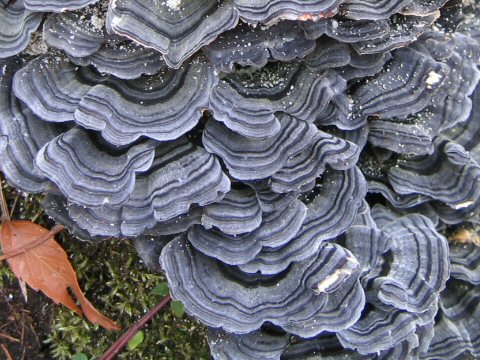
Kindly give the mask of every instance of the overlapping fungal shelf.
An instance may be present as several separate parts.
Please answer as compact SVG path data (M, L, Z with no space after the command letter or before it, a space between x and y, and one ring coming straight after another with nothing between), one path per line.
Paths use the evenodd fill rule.
M45 194L43 204L47 213L83 240L106 241L111 237L130 237L147 265L166 274L173 297L185 305L186 312L209 327L208 338L214 359L444 359L480 357L480 243L477 232L480 221L480 5L473 1L369 0L273 0L72 0L66 1L0 0L0 168L9 182L22 191Z

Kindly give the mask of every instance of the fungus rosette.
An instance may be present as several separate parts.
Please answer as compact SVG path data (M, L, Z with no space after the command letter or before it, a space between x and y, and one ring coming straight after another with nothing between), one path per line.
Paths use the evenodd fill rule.
M351 357L361 359L448 359L480 355L479 301L480 253L475 229L480 221L480 78L479 9L476 2L399 0L374 1L312 0L305 1L202 0L0 1L0 135L1 169L8 181L22 191L44 194L43 205L47 213L81 239L97 242L121 236L134 239L137 250L151 268L165 272L173 297L184 304L187 313L209 326L208 338L214 359L294 359ZM446 241L459 227L471 237L451 236L464 243Z

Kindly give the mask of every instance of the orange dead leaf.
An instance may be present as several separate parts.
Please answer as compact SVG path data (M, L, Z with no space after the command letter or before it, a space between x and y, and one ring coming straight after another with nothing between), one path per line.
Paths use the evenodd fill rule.
M75 271L69 261L66 253L54 239L53 236L30 249L29 244L49 234L48 230L37 224L24 220L10 220L4 216L0 234L3 252L7 255L23 247L27 249L16 255L7 258L10 267L18 279L24 280L31 287L36 290L40 290L56 303L60 303L79 314L84 314L92 323L96 323L109 330L116 330L120 329L115 323L100 313L85 297L81 290L77 280ZM70 295L68 289L73 293L80 304L80 309Z

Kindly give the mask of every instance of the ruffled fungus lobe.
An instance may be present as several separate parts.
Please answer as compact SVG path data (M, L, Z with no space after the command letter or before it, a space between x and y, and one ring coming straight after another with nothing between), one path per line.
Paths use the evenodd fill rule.
M448 245L446 239L435 231L434 225L427 217L415 214L402 217L387 224L381 229L393 239L390 249L392 260L390 266L390 271L384 276L378 276L372 285L376 292L379 300L384 303L415 314L422 313L426 311L438 302L438 293L444 289L445 283L449 276L450 270L448 259ZM414 259L407 263L404 259Z
M214 40L222 32L232 28L238 23L238 14L231 4L231 0L182 1L170 0L166 1L150 0L114 0L109 7L107 17L107 30L131 39L147 47L156 49L162 53L168 65L177 68L189 57L203 46Z
M306 215L307 210L305 205L299 201L294 201L284 209L265 214L260 225L253 231L230 235L214 230L207 230L200 226L194 226L188 230L188 238L190 243L196 248L211 257L216 258L227 264L234 265L238 265L247 264L257 256L263 248L267 247L271 248L280 247L290 242L298 232L302 225Z
M392 308L384 310L376 308L372 308L366 315L349 329L339 332L338 337L341 344L346 348L355 349L361 354L366 355L383 351L387 352L391 349L394 349L403 342L411 343L410 347L415 348L419 342L418 338L421 336L422 328L430 323L437 308L435 307L421 316L417 316L411 313L399 311Z
M0 167L9 182L27 192L43 192L46 212L83 240L103 241L111 237L134 237L138 252L155 271L164 270L174 298L182 301L187 312L209 326L210 348L215 359L448 359L480 356L479 300L480 252L475 244L448 243L445 237L460 228L474 232L480 222L480 69L480 7L476 2L435 0L307 0L115 0L111 1L73 0L0 0ZM43 17L42 39L51 49L39 56L39 37L20 55Z
M480 247L473 243L467 244L451 244L450 249L451 272L451 276L456 279L468 282L475 285L480 285Z
M49 181L33 166L35 155L43 146L66 129L50 124L43 124L33 112L16 98L12 91L13 79L16 70L25 64L20 57L13 57L5 60L0 60L0 66L2 70L0 81L0 120L1 146L0 153L3 159L0 163L1 169L7 179L20 190L34 193L45 191L49 185Z
M26 104L38 116L44 120L52 122L65 122L74 120L74 113L83 97L93 86L95 82L100 80L100 76L94 73L89 68L83 68L77 71L75 65L69 62L66 57L50 54L38 57L30 62L16 73L14 77L13 90L16 96Z
M107 40L104 28L104 19L101 18L101 11L98 15L95 11L87 11L93 8L87 8L75 12L71 11L54 14L49 15L43 26L43 36L44 40L48 45L57 49L65 51L67 55L78 57L85 57L90 55L99 50L103 43Z
M38 12L63 12L67 10L73 10L83 8L100 0L36 0L23 0L27 9Z
M80 205L98 207L107 204L114 206L124 203L129 197L135 185L135 173L146 171L150 168L154 159L155 149L155 143L150 141L137 144L126 151L119 151L111 155L106 153L103 148L98 148L85 131L78 128L73 128L57 137L41 148L36 157L35 164L39 171L54 182L67 197L71 201Z
M121 79L135 79L143 75L154 75L166 67L162 55L153 49L149 49L130 41L122 41L120 42L106 43L101 45L97 51L85 57L77 57L69 56L70 60L77 65L84 67L92 64L100 73L110 74Z
M215 119L222 122L231 130L250 138L262 138L269 137L278 133L280 129L279 118L275 113L281 112L292 116L299 120L313 122L324 113L331 100L345 90L345 80L333 71L327 72L315 72L297 63L278 63L250 72L228 75L212 90L210 106L214 113Z
M195 146L183 137L179 140L156 147L153 162L149 170L136 176L134 180L134 188L127 194L123 195L128 197L125 202L116 206L112 202L102 203L100 207L83 207L76 204L71 204L69 210L70 216L82 227L92 235L127 236L138 236L147 230L170 221L177 223L181 222L177 217L188 213L194 203L202 206L219 201L230 189L230 182L228 178L223 172L217 159L203 149ZM186 226L191 226L187 216ZM170 228L176 224L168 224ZM169 233L175 234L176 230ZM177 225L177 229L182 227Z
M286 333L276 333L275 331L261 330L244 335L238 335L227 333L223 331L214 329L209 329L208 334L208 341L211 349L212 355L215 359L229 359L233 358L241 360L259 359L272 360L278 359L285 349L289 341L289 335Z
M367 83L355 92L354 97L358 103L358 108L363 116L374 115L381 119L394 117L403 118L419 111L424 108L426 104L432 95L441 85L446 76L448 69L447 67L426 56L408 48L395 51L393 58L386 69L375 77L374 80Z
M230 235L236 235L253 231L259 227L262 223L262 211L254 190L250 188L232 188L230 192L226 194L224 198L219 202L208 205L204 209L204 214L202 217L202 225L207 229L215 228L219 229L222 233Z
M369 19L373 20L377 20L389 18L392 15L400 11L412 2L411 0L387 0L379 2L374 0L354 1L347 0L343 5L343 9L348 17L357 20Z
M305 337L313 336L325 330L336 331L350 326L360 315L359 310L363 306L364 294L358 282L358 263L348 251L334 244L326 244L320 247L312 257L293 265L286 271L273 276L264 276L244 273L232 267L216 262L192 248L183 237L179 237L168 244L161 253L161 264L167 275L173 296L185 304L187 312L199 318L206 324L213 327L221 327L227 331L242 334L258 329L266 320L281 327L287 331ZM219 301L223 298L231 301ZM308 307L302 304L310 303ZM239 286L243 291L238 291Z
M480 356L480 347L478 333L478 319L480 308L480 295L478 287L473 286L467 282L458 281L452 279L449 283L446 291L442 293L441 302L441 308L436 322L434 328L434 335L430 344L429 351L422 358L430 359L439 358L445 359L470 354L474 357Z
M6 58L18 54L26 48L30 40L30 36L37 28L40 24L42 19L42 14L27 10L24 5L24 0L11 1L9 0L0 0L0 58Z
M250 23L260 23L269 25L277 22L281 20L298 20L302 21L309 20L317 20L332 16L338 11L338 5L342 2L339 0L303 0L305 1L289 0L285 1L281 0L259 0L255 1L247 0L233 0L235 6L238 10L241 18Z
M177 70L163 69L153 76L144 76L134 80L126 81L111 78L96 85L85 94L79 103L74 115L75 121L86 128L101 131L103 137L110 143L120 146L132 143L142 136L146 136L161 141L174 140L189 131L196 125L208 103L208 94L215 81L212 68L207 64L203 58L198 58Z
M202 49L209 59L217 71L232 72L235 64L245 66L264 67L270 60L290 61L296 58L301 58L312 51L315 47L315 41L307 38L305 33L297 22L281 22L269 28L254 27L241 23L234 29L226 32L218 36L216 40Z
M438 139L434 141L434 152L431 156L426 155L412 158L404 161L399 161L398 166L389 170L389 181L396 192L400 194L408 194L413 192L417 194L423 194L456 208L461 208L476 201L480 194L480 167L465 150L461 145L436 138ZM461 184L458 182L461 178Z

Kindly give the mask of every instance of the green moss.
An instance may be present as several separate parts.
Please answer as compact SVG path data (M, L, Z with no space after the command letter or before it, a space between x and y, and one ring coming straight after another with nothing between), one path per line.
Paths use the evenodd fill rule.
M100 357L111 344L129 327L160 300L158 296L149 294L158 283L166 280L160 275L149 273L138 257L132 244L127 241L114 240L95 245L75 242L70 239L63 239L64 245L76 270L82 288L87 296L100 311L120 325L123 330L119 332L108 332L97 325L93 325L64 308L59 308L54 315L54 325L52 334L47 341L50 345L52 356L59 359L70 359L75 353L84 352L90 359ZM126 349L119 355L118 359L209 359L209 353L203 326L184 317L180 319L175 317L167 307L144 328L145 340L134 350Z
M15 281L15 277L14 275L8 266L6 266L2 265L1 267L0 265L0 288L4 288L6 285Z
M53 306L53 321L51 334L46 341L50 353L48 357L70 360L76 353L85 353L89 359L99 358L117 339L145 313L160 301L161 297L149 293L158 284L165 281L162 275L149 272L140 260L132 243L125 240L115 240L94 244L80 242L64 232L56 237L67 253L76 271L80 285L87 297L98 310L121 326L122 330L117 332L109 331L91 323L62 306ZM132 351L126 348L117 358L122 359L160 360L165 359L210 359L204 326L185 317L177 318L171 312L170 307L166 307L143 330L145 337L142 343ZM39 202L42 197L22 194L14 191L11 187L3 186L10 207L16 204L12 219L37 219L37 223L49 228L53 225L52 221L42 214ZM15 278L7 266L0 267L0 287L6 281L10 281Z

